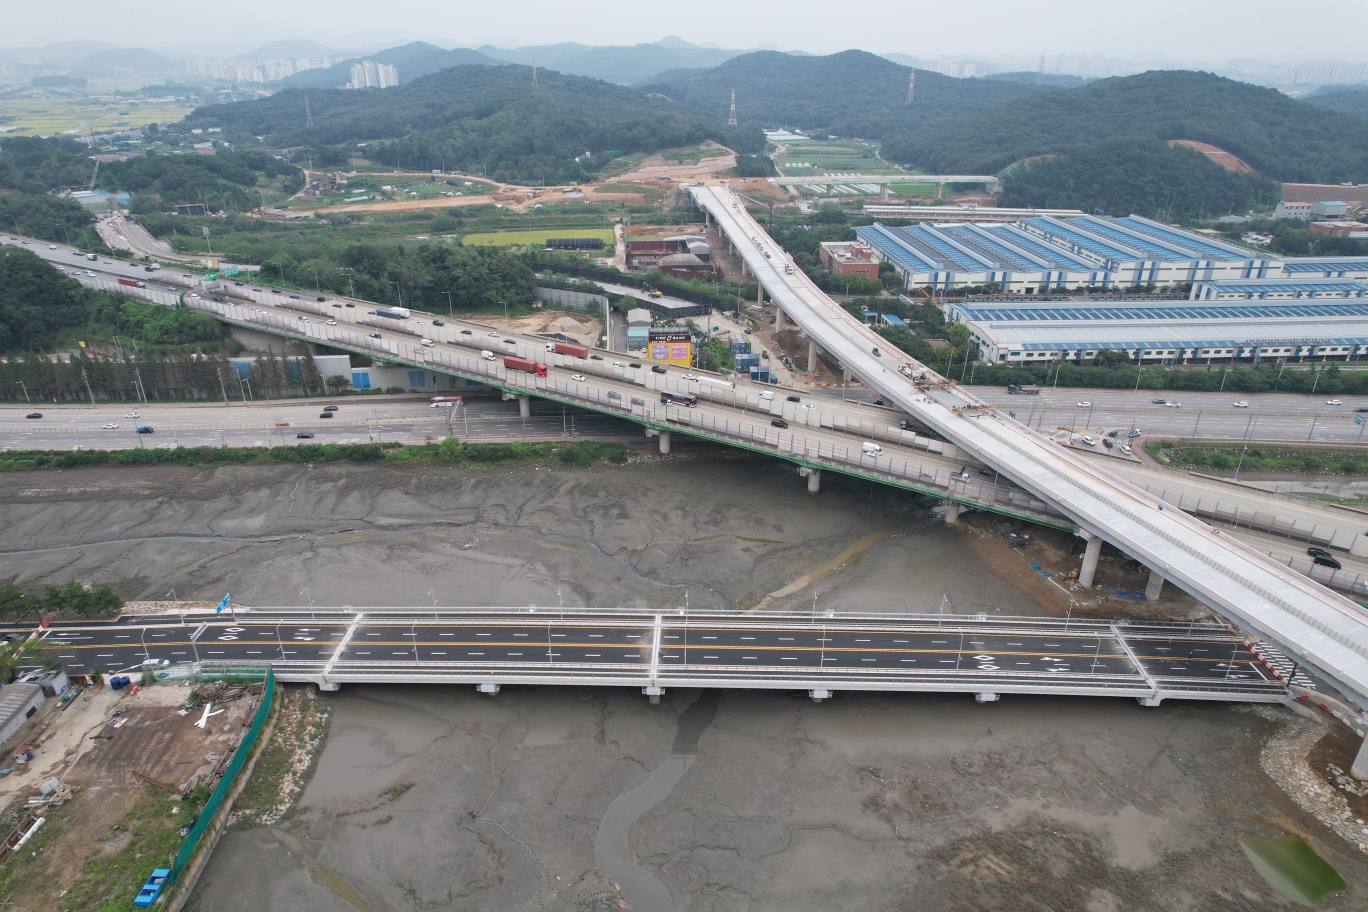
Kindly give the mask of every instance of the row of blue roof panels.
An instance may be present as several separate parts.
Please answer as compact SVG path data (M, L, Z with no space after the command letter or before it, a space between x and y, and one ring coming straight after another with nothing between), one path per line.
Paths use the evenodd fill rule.
M1032 322L1221 319L1244 320L1266 318L1368 317L1368 299L1353 303L1321 304L1306 302L1254 305L1091 308L1087 307L1033 308L981 307L955 306L965 321Z
M1184 259L1197 259L1201 257L1185 257L1149 240L1144 240L1133 237L1117 229L1103 219L1082 217L1070 220L1071 227L1083 230L1134 250L1139 250L1149 259L1163 262Z
M1247 259L1260 259L1260 256L1252 252L1245 255L1238 254L1212 243L1197 235L1154 225L1145 220L1129 216L1112 220L1117 224L1138 232L1198 253L1210 260L1227 261L1239 261Z

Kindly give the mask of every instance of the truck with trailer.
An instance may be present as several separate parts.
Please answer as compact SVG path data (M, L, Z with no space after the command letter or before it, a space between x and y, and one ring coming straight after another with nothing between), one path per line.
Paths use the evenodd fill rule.
M1039 395L1041 391L1040 387L1034 385L1012 384L1008 384L1007 389L1008 394L1025 395Z
M505 369L528 372L540 377L547 376L547 365L529 359L516 356L509 355L504 357L504 365Z
M119 285L128 287L145 288L147 283L132 278L124 277L118 277L117 281Z
M384 309L378 309L373 313L377 316L398 320L407 319L412 315L408 308L392 307Z
M589 353L587 347L563 342L549 342L545 344L546 351L587 360Z

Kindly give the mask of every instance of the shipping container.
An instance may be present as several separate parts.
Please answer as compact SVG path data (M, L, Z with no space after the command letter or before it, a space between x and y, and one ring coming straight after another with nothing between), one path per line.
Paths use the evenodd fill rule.
M504 365L506 369L522 371L535 374L537 376L543 377L547 376L547 365L528 359L510 355L504 357Z

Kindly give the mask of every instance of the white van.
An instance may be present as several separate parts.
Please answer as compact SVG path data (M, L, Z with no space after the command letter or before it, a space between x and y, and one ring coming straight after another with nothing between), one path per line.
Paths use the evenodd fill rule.
M488 361L492 361L496 360L496 357L492 351L486 350L482 350L480 354L481 354L481 358Z
M766 401L773 400L774 397L772 392L767 391L763 391L758 394L758 399Z
M427 347L433 347L435 343L433 340L427 339L421 339L420 342L421 345Z
M863 442L862 447L863 455L876 457L881 454L882 450L881 447L876 444L869 442Z

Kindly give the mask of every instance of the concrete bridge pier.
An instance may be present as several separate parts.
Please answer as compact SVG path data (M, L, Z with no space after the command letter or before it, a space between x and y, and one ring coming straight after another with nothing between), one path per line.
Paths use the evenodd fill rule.
M946 507L945 522L946 525L956 525L959 520L961 509L961 505L953 501L947 501Z
M1165 579L1158 571L1152 570L1144 592L1146 600L1151 601L1155 601L1159 599Z
M784 312L776 300L775 303L775 320L774 324L776 332L781 331L783 328Z
M815 703L819 703L825 700L833 697L833 692L825 689L815 689L809 691L809 698Z
M1368 780L1368 737L1365 737L1350 768L1351 775L1362 780Z
M658 686L652 685L644 687L642 691L648 698L650 704L659 704L661 697L665 691L665 688Z
M669 454L671 446L671 432L667 431L662 431L658 433L659 443L659 450L660 454Z
M479 693L493 696L498 694L501 689L501 684L493 682L485 682L477 685L476 689Z
M320 692L336 692L340 690L340 684L336 682L324 681L318 681L317 685Z
M1094 581L1103 539L1099 537L1086 535L1087 541L1078 578L1079 584L1084 587L1091 587Z
M799 470L800 477L807 477L807 490L809 494L815 495L820 492L821 470L808 467L800 467Z
M997 692L988 692L976 692L975 695L976 702L981 703L999 702L1000 696Z
M519 414L521 419L528 419L531 415L531 401L530 396L523 395L517 397L519 405Z
M807 370L810 372L816 371L818 349L815 339L809 339L807 366Z

